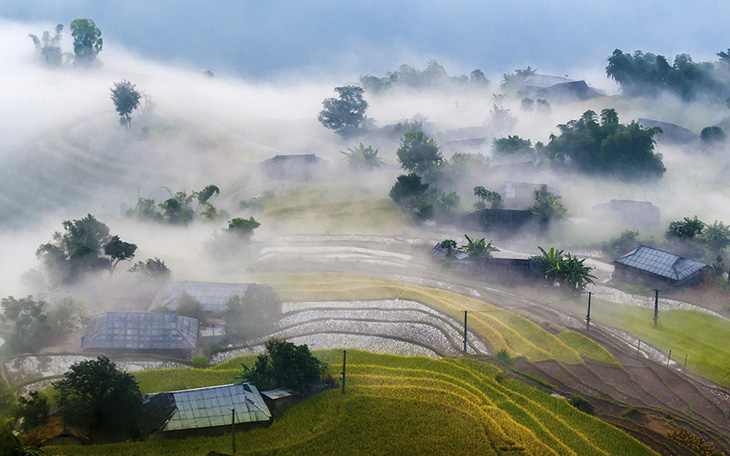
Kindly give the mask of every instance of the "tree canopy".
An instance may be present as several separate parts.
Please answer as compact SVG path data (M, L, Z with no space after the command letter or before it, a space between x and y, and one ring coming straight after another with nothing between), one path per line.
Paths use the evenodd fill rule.
M540 153L553 162L571 166L579 171L589 174L598 174L615 176L627 180L649 177L660 178L666 170L663 164L661 154L654 153L655 142L653 136L662 132L659 127L645 128L633 121L629 124L620 124L618 115L614 109L603 109L600 116L600 124L595 112L590 110L585 112L580 119L570 121L565 124L558 125L560 136L551 135L549 143L538 149Z
M154 280L161 280L165 281L171 279L172 273L170 269L166 265L164 261L156 257L154 258L148 259L144 262L140 261L134 264L132 268L129 269L129 272L135 273Z
M427 176L430 171L444 163L444 159L439 147L435 140L429 137L421 130L416 132L406 132L402 137L400 146L396 153L398 161L405 170L423 177Z
M141 93L135 89L135 85L128 81L122 79L121 82L114 83L114 87L111 88L111 98L114 102L115 108L119 115L120 123L128 128L131 128L131 113L139 107L139 102L142 97Z
M339 94L339 98L328 98L323 101L323 109L319 114L318 119L326 128L334 130L339 135L345 137L354 136L366 129L366 112L368 104L363 97L364 90L361 87L350 85L348 86L336 87L334 90Z
M62 64L63 54L60 46L60 42L62 37L63 25L61 24L57 24L53 37L51 37L50 32L46 31L42 34L42 38L40 40L35 34L30 34L29 36L33 41L36 51L38 57L41 62L48 66L59 66Z
M114 434L120 434L134 437L137 436L137 420L141 411L142 397L138 384L131 374L117 370L116 365L103 355L94 360L88 360L73 364L60 381L54 382L54 387L57 392L57 403L65 417L91 425L93 430Z
M430 60L425 69L421 70L411 65L404 64L394 71L388 72L381 78L371 75L364 75L360 77L360 83L365 89L374 93L379 93L395 87L406 87L414 89L426 89L439 86L448 83L452 83L479 86L488 86L489 82L482 71L478 69L471 72L469 76L464 75L449 77L444 67L435 60Z
M189 194L185 191L179 191L166 200L160 203L151 198L139 197L135 207L126 211L125 215L143 220L174 225L186 225L197 218L209 221L216 221L225 219L229 216L226 211L217 209L209 200L220 194L220 189L214 185L208 185L199 191L194 191Z
M42 261L46 269L54 278L62 283L69 283L75 280L85 273L102 271L106 270L111 271L118 262L133 258L137 245L124 242L117 236L111 236L109 227L89 214L80 220L63 221L63 225L64 233L54 232L52 241L42 245L37 249L36 254Z
M523 139L516 135L508 135L507 137L497 138L493 139L493 149L495 153L504 155L519 154L532 154L534 151L530 139Z
M96 26L93 20L86 18L79 18L71 22L70 30L74 40L73 44L75 57L75 64L80 65L90 65L95 64L98 53L102 50L103 40L101 37L101 32Z
M230 234L232 234L247 242L250 240L254 230L260 226L260 223L252 217L248 219L242 218L235 218L229 221L228 227L226 231Z

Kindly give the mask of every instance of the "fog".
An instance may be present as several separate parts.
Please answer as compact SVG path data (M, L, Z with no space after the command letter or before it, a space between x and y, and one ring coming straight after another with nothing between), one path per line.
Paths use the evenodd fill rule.
M549 113L521 111L519 96L495 102L502 74L533 62L528 52L515 59L494 54L488 59L437 49L427 56L395 37L395 48L380 59L371 59L366 70L361 60L376 55L345 49L320 49L324 55L293 67L259 61L261 71L243 71L237 58L220 67L200 63L202 57L192 51L183 62L175 57L174 48L156 61L155 45L145 49L122 31L102 13L98 24L106 37L100 67L84 71L69 65L54 70L37 63L28 34L51 30L56 22L0 21L0 84L13 90L0 91L0 169L3 175L0 222L0 296L38 292L37 283L26 273L39 265L34 251L67 221L91 213L110 227L112 233L138 245L135 261L159 256L172 268L175 280L244 280L258 248L273 245L280 234L373 231L372 226L341 226L313 211L280 222L239 206L238 202L275 189L277 195L297 187L270 183L257 164L278 154L315 154L327 163L319 180L335 183L330 193L321 192L322 203L341 198L386 198L399 170L395 156L399 138L375 135L344 141L316 121L324 98L335 96L333 87L357 81L360 73L380 76L404 62L423 69L430 58L437 58L451 76L481 68L492 83L487 89L445 87L441 90L394 89L381 94L365 93L370 106L368 114L378 128L409 119L420 119L450 157L446 143L450 139L467 139L452 131L469 127L478 128L487 139L482 147L469 151L490 156L492 138L513 134L545 143L558 124L577 118L587 109L617 108L622 124L641 117L677 123L698 133L704 126L713 125L726 116L717 106L698 104L688 105L670 97L645 102L626 100L603 70L605 58L621 42L574 60L561 58L558 51L542 58L540 72L583 79L609 96L565 104L554 103ZM508 176L468 174L458 185L464 211L474 202L471 190L475 184L491 188L506 180L546 184L558 190L574 221L563 233L551 233L550 242L572 245L599 241L614 233L585 224L592 206L614 199L649 200L662 210L662 226L641 235L661 238L664 222L695 214L705 221L730 221L730 206L723 183L729 164L725 150L701 151L696 144L678 148L660 141L656 151L663 154L667 173L660 181L628 183L542 169L533 175ZM141 195L161 201L176 191L196 191L209 184L220 186L221 194L212 201L232 217L255 217L263 222L252 247L224 260L210 254L211 243L226 225L225 220L209 223L195 222L186 228L152 225L123 216ZM110 98L110 87L125 78L150 97L133 116L131 133L120 126ZM350 173L340 152L362 141L378 149L386 165L375 173ZM438 230L406 224L382 227L382 235L406 233L429 240L442 234ZM516 122L511 128L499 128L490 120L495 103L509 109ZM66 30L62 42L64 52L71 52L71 38ZM14 11L18 17L39 17L18 6ZM212 79L202 74L208 68L223 68ZM64 22L70 9L53 9ZM342 192L343 182L353 181L352 193ZM296 200L292 206L319 202ZM212 51L211 62L224 57ZM146 27L144 19L136 27Z

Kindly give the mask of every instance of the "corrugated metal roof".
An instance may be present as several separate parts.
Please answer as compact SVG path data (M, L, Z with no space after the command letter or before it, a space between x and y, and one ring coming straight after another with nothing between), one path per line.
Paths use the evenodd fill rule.
M113 349L146 350L150 349L169 350L191 350L195 348L198 334L198 320L174 314L152 313L130 313L109 313L104 316L92 319L87 326L83 342L83 348L90 349Z
M286 388L279 388L274 390L262 391L261 395L273 400L282 399L280 398L296 396L296 394L293 390Z
M182 430L231 425L231 410L235 409L236 424L252 422L266 421L271 418L271 414L263 399L255 386L247 383L232 384L171 392L177 409L162 431Z
M683 258L678 255L644 246L639 246L636 250L616 260L616 262L674 280L680 281L705 267L705 264L692 260Z
M192 282L187 281L172 283L160 291L155 297L150 308L151 309L163 307L172 310L176 310L179 304L180 295L184 292L196 299L206 311L213 312L220 312L225 311L229 297L236 295L243 296L250 287L263 287L262 285L252 284L223 283L203 282Z
M535 75L528 76L523 82L524 85L528 87L541 88L545 88L564 83L574 82L576 81L564 77L534 74Z

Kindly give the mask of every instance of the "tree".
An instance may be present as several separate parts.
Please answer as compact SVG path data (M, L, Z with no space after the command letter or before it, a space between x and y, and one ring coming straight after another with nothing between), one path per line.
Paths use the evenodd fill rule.
M588 283L592 283L595 277L591 273L593 268L584 265L585 259L579 259L568 254L563 257L563 250L558 250L552 247L547 251L541 247L537 246L542 255L534 256L531 259L540 263L545 271L545 278L550 280L559 285L564 286L573 291L582 291Z
M61 35L63 28L63 24L56 24L54 36L51 38L49 31L44 32L40 40L35 34L31 34L28 36L32 39L36 49L36 52L40 60L47 66L60 66L62 63L63 54L60 45Z
M727 138L726 134L720 127L716 126L704 127L701 132L700 137L701 142L705 145L714 145L719 143L723 143Z
M98 53L102 50L103 40L101 37L101 32L96 26L93 20L86 18L83 19L79 18L71 22L70 29L74 40L73 44L75 56L75 64L85 66L89 66L95 63Z
M155 280L167 281L171 279L172 272L166 265L164 261L156 257L152 259L148 259L144 262L140 261L134 264L132 268L128 271L133 273L140 274L145 277Z
M111 91L111 98L120 117L120 123L130 129L131 129L131 113L139 107L139 102L142 97L141 93L135 89L135 85L128 81L122 79L121 82L114 83L114 87L110 89Z
M250 241L251 236L253 235L253 231L260 226L260 223L256 221L252 216L248 219L242 218L235 218L229 221L228 227L226 231L231 234L235 235L239 238L247 242Z
M348 148L349 152L341 151L347 161L350 168L354 170L368 170L380 167L384 162L378 157L378 149L374 149L370 144L367 148L361 142L358 148Z
M128 243L123 241L117 235L113 235L104 247L104 253L111 258L111 274L113 272L119 262L132 259L137 248L135 244Z
M474 240L465 234L467 244L460 246L460 249L464 251L471 258L489 258L493 252L497 252L500 250L493 246L491 240L487 243L484 238Z
M435 202L439 210L446 214L450 214L460 207L460 196L455 192L439 192L436 197Z
M534 191L535 203L530 209L533 214L537 215L541 223L545 225L555 220L560 220L566 216L567 211L560 203L560 196L554 194L548 190L547 185L542 185L540 188Z
M15 418L21 420L20 427L21 431L26 431L42 424L48 419L50 408L49 402L45 395L36 391L32 391L26 396L19 397L18 402L12 414Z
M83 273L111 270L113 261L117 262L126 259L124 255L134 254L135 245L122 242L117 236L112 237L108 226L98 220L93 216L89 214L81 220L63 221L64 233L54 232L52 242L41 245L35 253L42 261L45 267L55 280L65 283L69 283L79 278ZM112 253L116 256L104 257ZM110 249L107 253L107 245Z
M60 380L53 384L57 394L56 401L65 419L74 419L90 425L92 430L106 432L115 435L121 435L134 437L138 436L137 421L141 411L142 397L138 384L131 374L117 370L116 365L102 354L95 360L88 360L73 364Z
M249 287L243 295L232 295L227 301L223 317L228 325L226 331L227 336L238 336L246 340L250 340L270 333L276 329L276 323L281 317L281 301L274 291L267 287Z
M474 186L474 195L478 197L479 201L476 203L474 205L475 210L486 210L486 203L490 203L490 209L501 209L503 205L501 194L497 192L489 190L482 186Z
M730 245L730 226L726 225L721 222L716 221L711 225L705 225L699 236L700 241L710 249L714 253L720 253Z
M435 140L429 137L421 131L416 132L406 132L401 139L401 144L396 153L397 158L403 169L417 175L423 177L427 176L430 171L444 163L444 159L439 147Z
M14 351L19 352L35 352L45 344L50 330L46 311L47 303L43 300L36 300L31 296L18 299L11 296L3 298L0 302L2 306L4 319L13 325L11 336L8 342Z
M389 193L390 198L399 206L404 207L408 205L411 200L418 200L424 197L429 188L429 184L423 182L419 175L412 173L410 174L398 176L396 181Z
M347 137L356 135L364 129L366 118L365 113L369 104L363 98L363 90L361 87L349 85L351 86L336 87L335 91L339 94L339 98L328 98L323 101L323 105L324 109L319 113L318 119L325 127L333 130L340 136Z
M179 315L197 319L200 322L205 322L207 319L207 315L205 309L200 302L200 301L185 291L182 291L178 297L178 305L174 312Z
M525 140L516 135L513 136L509 135L507 137L499 138L495 138L493 141L493 149L495 153L506 155L523 153L526 154L530 154L534 152L530 139Z
M268 353L259 356L251 369L242 363L243 373L237 378L254 384L260 390L264 390L284 387L292 389L301 395L307 396L309 385L321 380L327 371L327 366L312 355L307 345L296 345L290 342L273 339L266 342L265 346Z
M705 227L705 223L699 220L696 215L691 220L688 216L681 220L671 222L665 234L665 238L668 240L678 240L683 241L690 240L694 240L699 237Z
M452 258L455 253L459 251L456 241L452 239L446 239L439 243L439 247L442 249L446 249L446 258Z

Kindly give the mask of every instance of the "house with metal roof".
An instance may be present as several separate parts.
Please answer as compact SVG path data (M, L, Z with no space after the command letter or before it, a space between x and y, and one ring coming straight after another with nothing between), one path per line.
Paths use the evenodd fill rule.
M92 319L87 325L85 333L82 339L82 349L86 351L111 354L116 353L150 353L171 356L189 358L196 347L198 335L198 319L173 314L157 313L125 312L111 313Z
M659 225L660 221L660 209L656 206L649 202L643 201L621 200L612 199L610 202L597 205L592 208L592 219L603 224L616 225L627 227L651 227Z
M702 278L706 264L682 257L678 255L641 245L635 250L619 258L613 262L615 268L613 275L614 279L637 283L659 289L664 289L690 286L698 282Z
M199 434L212 434L221 433L231 428L232 422L238 427L247 427L253 425L269 423L271 416L270 410L256 387L248 383L236 383L232 384L154 394L146 396L143 403L142 421L146 432L158 433L157 437L183 437Z
M177 310L181 295L186 293L199 302L205 311L219 313L226 310L229 299L234 295L242 296L249 292L265 294L273 294L273 289L267 286L250 283L223 283L185 281L172 283L158 292L150 306L150 310L163 308L173 311Z

